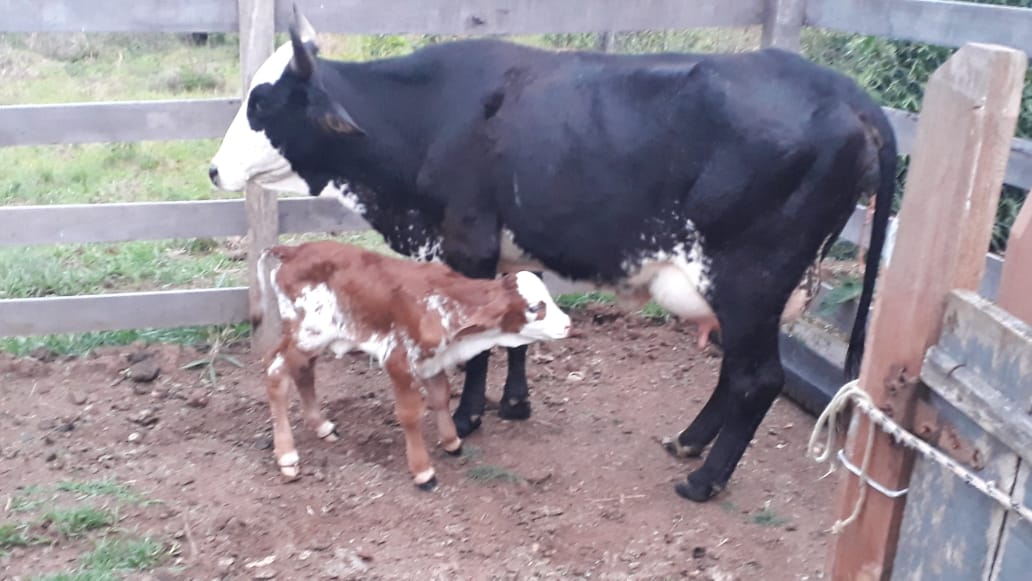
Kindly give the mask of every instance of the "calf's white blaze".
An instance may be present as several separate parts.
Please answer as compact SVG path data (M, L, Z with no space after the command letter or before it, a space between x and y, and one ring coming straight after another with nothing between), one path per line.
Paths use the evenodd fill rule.
M537 320L537 313L526 313L527 322L520 331L520 335L527 337L533 340L555 340L564 338L568 335L571 324L570 317L557 306L547 288L541 279L531 272L527 271L516 272L517 290L530 307L544 302L545 315L541 320Z

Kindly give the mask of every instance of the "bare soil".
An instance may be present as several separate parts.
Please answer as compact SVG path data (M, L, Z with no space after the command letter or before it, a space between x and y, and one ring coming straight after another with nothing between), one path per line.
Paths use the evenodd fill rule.
M152 503L120 503L118 529L159 537L170 549L158 568L128 578L173 579L515 579L584 577L610 579L793 580L819 578L825 558L836 478L819 479L825 469L805 457L805 445L814 420L786 399L776 401L725 492L705 505L678 498L672 486L701 460L677 460L662 450L659 440L684 428L702 406L716 382L719 356L694 349L694 327L619 313L613 306L594 305L573 313L577 336L531 348L532 419L521 422L502 421L491 408L480 431L466 440L463 458L448 457L438 448L431 451L440 486L426 493L411 485L387 376L365 357L326 358L317 366L319 397L344 437L337 443L324 443L302 428L295 396L291 416L302 462L302 479L292 483L282 482L271 452L271 429L259 363L243 346L233 349L244 369L219 361L217 383L211 387L202 370L179 368L200 355L195 349L158 345L103 350L88 358L48 361L5 357L0 362L0 509L28 487L111 479L126 483ZM74 569L78 557L92 548L103 531L43 545L13 548L0 558L0 579L14 579ZM130 354L151 353L161 372L153 382L119 381ZM504 351L493 355L488 397L498 398L504 378ZM5 510L0 522L21 522L33 515ZM431 444L437 439L428 415L424 433ZM453 391L458 392L462 376L454 375Z

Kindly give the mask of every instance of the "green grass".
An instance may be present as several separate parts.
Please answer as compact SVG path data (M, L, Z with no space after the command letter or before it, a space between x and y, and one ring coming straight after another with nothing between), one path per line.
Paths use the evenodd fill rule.
M37 577L36 581L111 581L122 578L124 574L133 571L145 571L152 568L161 561L166 548L159 542L149 537L137 538L122 538L103 538L96 543L94 549L80 557L77 570Z
M28 512L33 511L45 504L47 500L39 497L43 492L43 487L38 485L29 485L22 488L12 495L9 508L10 512Z
M153 567L159 561L164 549L161 543L149 537L142 538L123 538L103 539L99 541L93 551L84 555L81 560L82 565L85 569L106 571L125 570L143 570Z
M12 548L28 546L31 540L25 535L25 529L24 525L13 523L4 523L0 525L0 555Z
M83 506L77 506L70 508L55 509L44 514L44 521L50 523L50 527L64 537L74 537L79 536L87 532L108 527L117 522L117 515L112 510Z
M561 309L574 310L585 307L590 304L609 304L614 302L614 296L610 293L595 291L584 293L571 293L559 295L556 299L556 303Z
M482 465L470 468L467 472L467 477L471 480L482 483L495 481L518 482L524 480L519 475L505 468L493 465Z
M789 523L788 519L779 516L768 507L766 506L752 514L751 519L754 524L767 527L779 527Z
M73 481L64 481L60 482L56 485L57 490L74 493L81 499L90 498L100 496L111 496L122 500L131 501L135 501L140 499L139 494L126 485L109 479L104 480L86 481L81 482Z

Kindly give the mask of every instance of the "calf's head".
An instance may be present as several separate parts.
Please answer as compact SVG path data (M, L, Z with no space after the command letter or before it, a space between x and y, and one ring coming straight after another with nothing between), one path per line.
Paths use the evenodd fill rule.
M215 186L228 191L241 191L248 181L276 190L291 193L319 195L328 185L333 187L330 175L317 169L314 162L333 144L342 139L361 139L364 133L343 106L324 87L324 74L317 65L314 28L294 6L294 19L290 27L290 41L282 45L261 66L255 74L238 111L209 167L209 177Z
M515 300L511 301L502 321L502 331L518 334L530 341L543 341L561 339L569 335L571 324L570 317L556 305L542 280L529 271L521 271L513 275L505 275L502 284L515 293Z

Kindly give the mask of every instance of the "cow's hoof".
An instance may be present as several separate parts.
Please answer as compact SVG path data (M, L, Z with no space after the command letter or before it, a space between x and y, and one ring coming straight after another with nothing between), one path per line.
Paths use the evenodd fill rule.
M467 416L463 414L456 413L452 418L456 428L457 434L460 438L464 438L480 428L482 421L481 415Z
M429 492L435 489L437 485L437 480L436 476L432 476L430 479L425 482L416 484L417 488L423 491Z
M676 458L695 458L700 456L705 448L705 445L692 445L686 446L682 445L676 437L673 438L667 437L662 439L662 446L668 453Z
M498 415L503 419L512 420L526 420L530 418L532 413L531 406L529 399L503 398L500 403Z
M675 490L678 495L689 500L700 503L708 501L720 492L721 488L709 482L701 482L689 476L686 481L675 485Z

